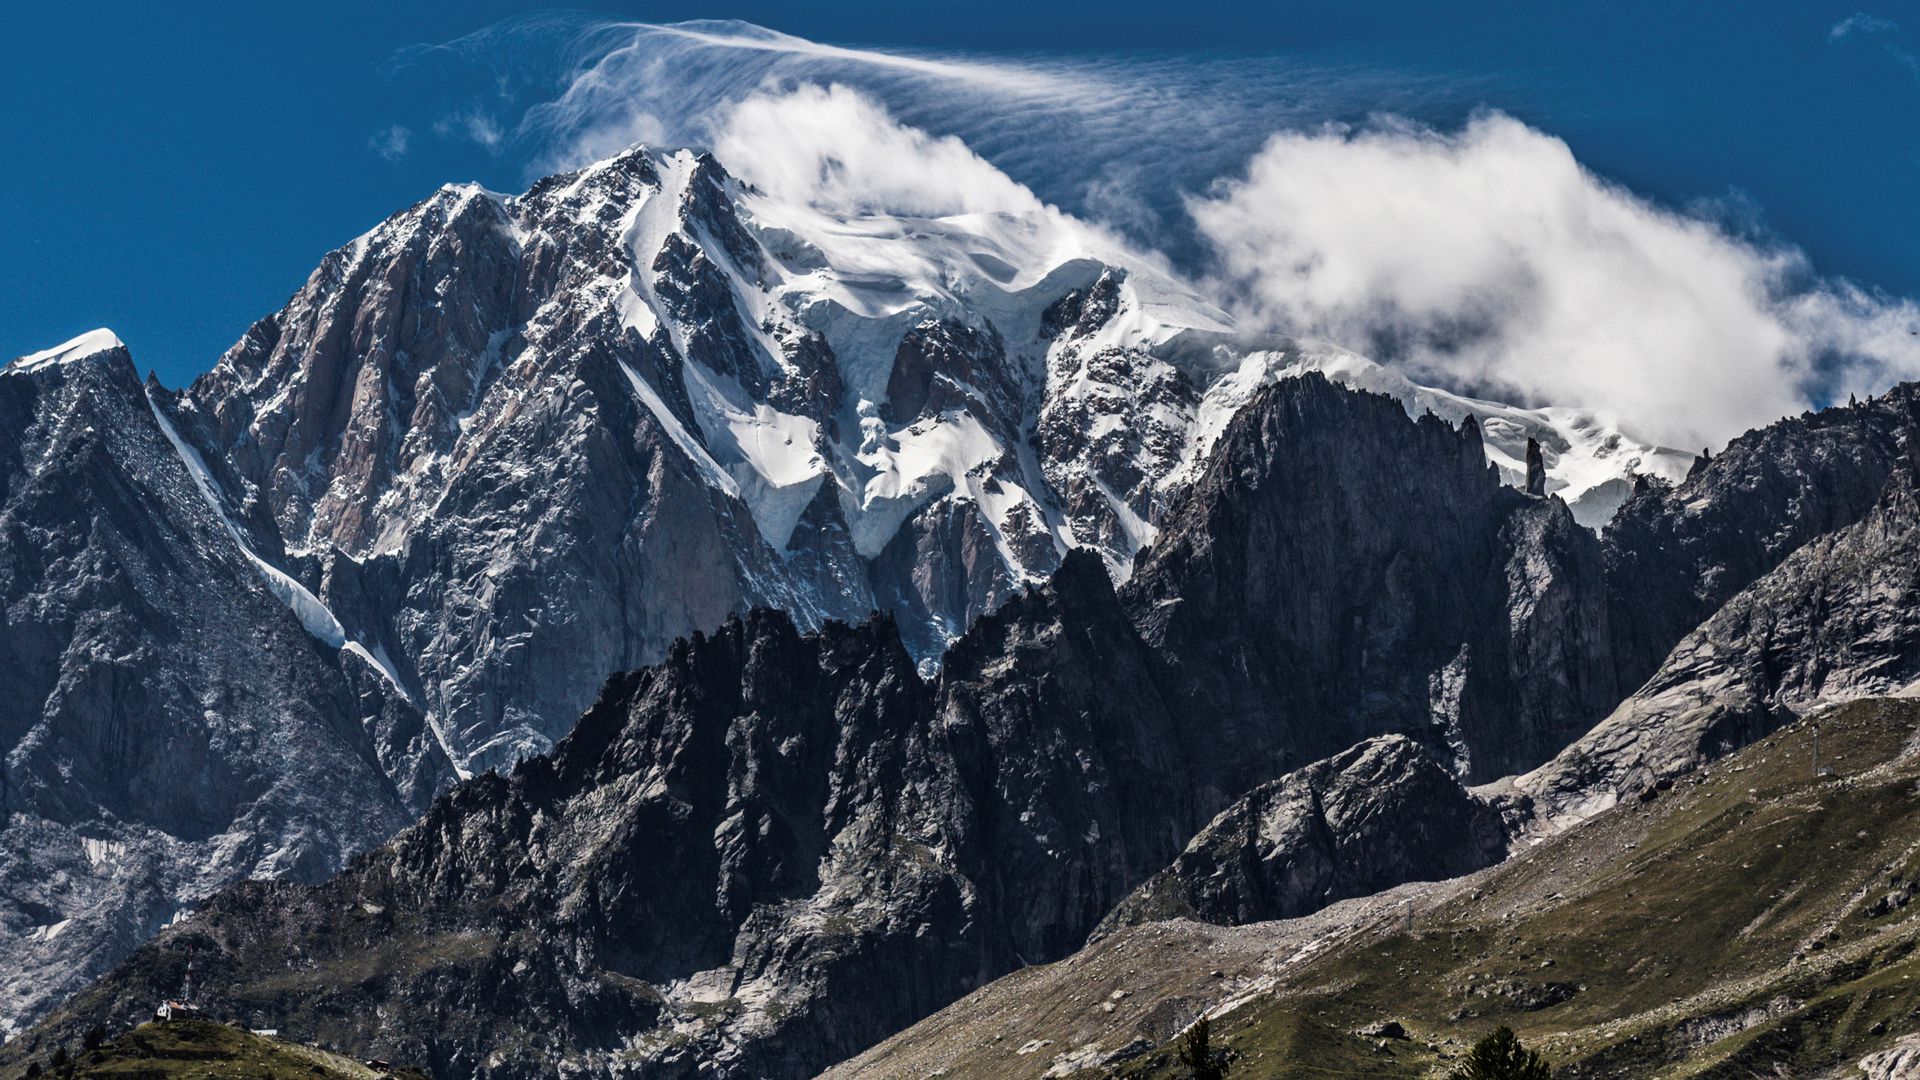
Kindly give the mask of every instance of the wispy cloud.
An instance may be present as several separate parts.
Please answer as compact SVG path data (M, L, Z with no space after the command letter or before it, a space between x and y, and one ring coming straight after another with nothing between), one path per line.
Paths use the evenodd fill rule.
M1376 111L1446 113L1461 119L1494 90L1494 83L1273 57L1158 55L1011 57L858 49L817 43L743 23L716 21L663 25L549 15L503 23L456 41L410 51L395 62L402 71L432 71L451 82L510 87L521 112L495 101L509 143L525 154L535 175L595 161L634 143L713 146L726 109L754 97L803 85L838 85L880 102L903 123L936 136L952 136L1051 203L1075 213L1111 215L1143 241L1190 244L1181 196L1193 186L1242 165L1271 131L1332 118L1357 121Z
M507 134L498 119L488 112L476 106L466 108L435 122L433 131L443 137L467 139L493 154L499 154L507 139Z
M1831 26L1828 35L1829 44L1837 46L1856 36L1880 38L1880 46L1884 53L1909 70L1916 78L1920 78L1920 54L1886 38L1899 32L1899 24L1892 20L1874 16L1863 12L1857 12Z
M395 124L375 133L368 141L368 148L388 162L398 161L409 153L414 133L407 127Z
M1502 114L1488 112L1451 134L1404 122L1277 134L1246 169L1191 204L1201 231L1222 255L1217 287L1244 317L1354 346L1449 381L1529 399L1599 406L1673 446L1718 444L1754 424L1802 409L1809 398L1847 382L1877 391L1893 378L1920 375L1920 340L1893 330L1920 323L1920 309L1816 277L1797 248L1738 236L1714 218L1665 209L1581 167L1566 143ZM1836 372L1829 363L1844 354L1850 365Z
M1854 34L1873 35L1897 29L1898 24L1891 20L1874 16L1864 12L1857 12L1833 24L1828 33L1828 41L1833 44L1839 44Z

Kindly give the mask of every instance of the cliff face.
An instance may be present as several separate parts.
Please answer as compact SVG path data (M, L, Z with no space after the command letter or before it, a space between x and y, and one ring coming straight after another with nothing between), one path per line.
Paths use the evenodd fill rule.
M0 670L0 750L0 948L11 991L0 1005L0 1033L57 1003L165 924L234 879L268 875L319 881L416 815L453 776L416 709L367 659L318 644L235 538L167 433L162 393L142 387L125 348L105 334L45 360L0 371L0 425L12 434L0 448Z
M1256 788L1215 817L1170 865L1148 879L1101 922L1100 936L1140 923L1177 917L1229 926L1302 916L1347 898L1366 896L1412 881L1432 881L1457 877L1499 862L1507 853L1507 837L1497 810L1469 794L1427 751L1403 736L1382 736Z
M1676 486L1644 481L1607 527L1606 558L1618 683L1628 693L1652 676L1673 644L1715 613L1722 605L1811 540L1856 522L1875 505L1903 454L1900 432L1911 422L1916 400L1915 386L1908 384L1869 402L1790 418L1735 439L1719 457L1697 463L1691 474Z
M1385 731L1423 740L1464 775L1491 778L1537 761L1583 730L1616 701L1599 542L1555 500L1535 499L1501 485L1485 460L1477 425L1455 428L1431 416L1409 423L1392 399L1349 392L1309 375L1241 412L1179 510L1170 515L1126 590L1128 606L1150 642L1180 672L1188 709L1220 714L1243 766L1237 791ZM1271 748L1276 757L1251 756L1254 748Z
M1805 544L1728 601L1673 649L1647 683L1595 728L1542 767L1518 779L1517 787L1537 801L1536 814L1548 824L1576 820L1629 796L1639 796L1833 702L1905 691L1920 678L1920 498L1913 452L1920 451L1920 438L1910 426L1900 438L1903 449L1880 496L1860 520Z

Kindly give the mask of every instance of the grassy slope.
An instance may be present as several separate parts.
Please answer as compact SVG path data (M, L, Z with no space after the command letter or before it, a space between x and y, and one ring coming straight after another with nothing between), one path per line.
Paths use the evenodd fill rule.
M1271 994L1235 1011L1215 1029L1244 1059L1244 1076L1422 1075L1495 1024L1509 1024L1571 1076L1669 1078L1817 1075L1841 1069L1920 1025L1920 902L1874 917L1868 909L1920 871L1920 702L1875 700L1844 707L1822 719L1821 753L1836 775L1815 781L1810 772L1810 734L1804 723L1785 730L1648 803L1621 807L1488 873L1395 932L1371 933L1290 968ZM1401 1020L1414 1035L1388 1060L1345 1033L1387 1017ZM1150 1055L1122 1070L1125 1076L1171 1076L1170 1063ZM1370 1050L1365 1065L1354 1062L1357 1042Z
M409 1068L378 1072L352 1060L316 1048L253 1034L245 1030L204 1021L177 1021L172 1023L143 1025L106 1042L96 1053L76 1048L72 1077L106 1080L168 1080L191 1077L196 1080L373 1080L381 1076L418 1077L425 1075ZM9 1080L22 1074L25 1066L8 1073ZM70 1074L47 1069L47 1078Z

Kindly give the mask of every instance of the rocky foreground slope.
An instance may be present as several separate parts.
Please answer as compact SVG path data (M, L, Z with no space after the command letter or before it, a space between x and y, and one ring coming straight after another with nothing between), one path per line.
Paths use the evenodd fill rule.
M1644 800L1634 799L1470 877L1348 901L1306 918L1228 927L1178 920L1125 928L1061 963L1028 968L968 997L826 1074L830 1077L1180 1077L1173 1042L1203 1012L1232 1058L1234 1076L1418 1078L1451 1068L1472 1041L1496 1025L1510 1025L1567 1077L1672 1078L1762 1076L1896 1079L1920 1029L1920 798L1920 703L1871 698L1819 714L1821 761L1831 774L1814 775L1812 720L1801 720Z

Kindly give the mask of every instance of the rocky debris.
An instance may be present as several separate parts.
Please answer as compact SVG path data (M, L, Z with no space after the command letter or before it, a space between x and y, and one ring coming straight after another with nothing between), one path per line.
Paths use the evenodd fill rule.
M1894 1047L1865 1056L1859 1061L1858 1068L1867 1080L1920 1080L1920 1032L1903 1037Z
M1360 1029L1356 1034L1366 1038L1401 1040L1405 1040L1410 1037L1406 1029L1400 1022L1393 1020L1386 1020Z
M1496 1000L1505 1008L1528 1012L1540 1011L1570 1000L1582 989L1576 984L1562 981L1537 981L1507 978L1479 980L1471 985L1470 992L1473 997Z
M101 331L102 348L70 350L59 362L17 364L0 372L0 422L11 435L0 447L0 671L0 752L0 971L10 992L0 999L0 1037L11 1033L107 969L157 929L232 881L260 875L319 881L414 817L452 778L451 767L404 692L391 685L368 656L316 638L270 576L242 546L164 430L165 393L142 386L125 346Z
M1101 924L1101 933L1150 919L1180 917L1228 925L1301 916L1337 900L1372 894L1402 883L1458 877L1504 859L1508 848L1498 812L1473 797L1418 744L1402 736L1382 736L1253 790L1215 818L1168 868L1157 873L1117 907Z

